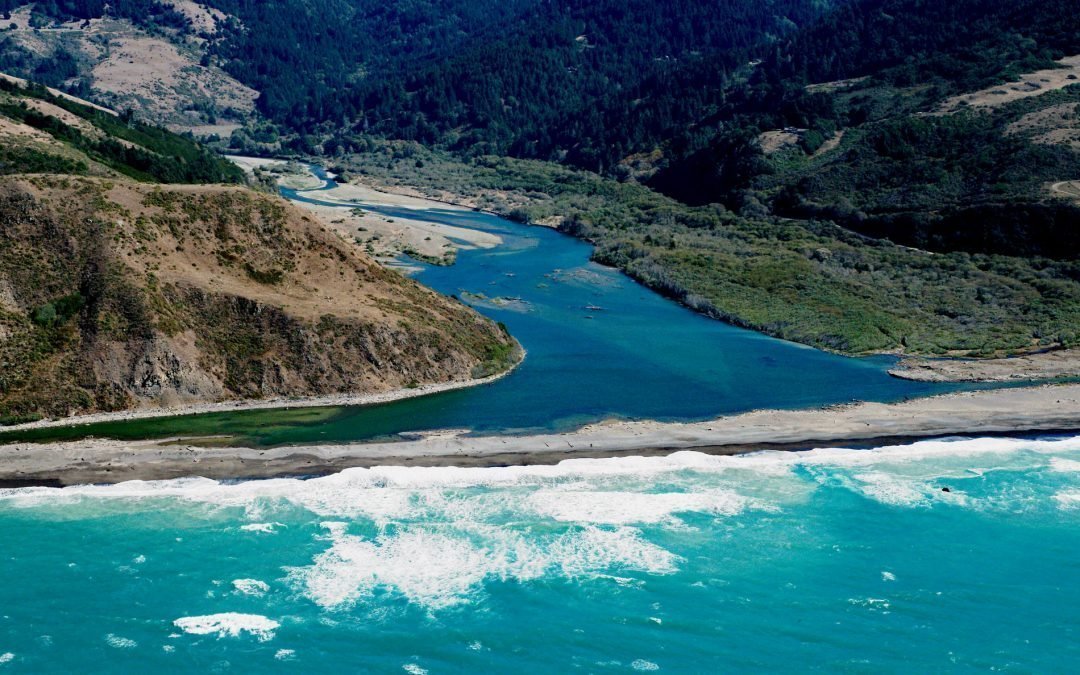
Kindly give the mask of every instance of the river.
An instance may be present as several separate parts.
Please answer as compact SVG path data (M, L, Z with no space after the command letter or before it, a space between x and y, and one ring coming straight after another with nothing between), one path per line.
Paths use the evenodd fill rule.
M448 208L416 209L355 202L355 206L393 218L419 219L495 233L504 243L493 249L461 249L453 266L436 266L408 260L419 281L447 295L456 295L484 314L503 323L528 351L527 359L512 374L492 384L378 405L302 411L251 411L91 425L71 430L53 429L19 436L56 438L89 435L129 438L180 435L228 435L235 443L262 445L352 441L391 436L402 432L449 428L491 432L562 430L608 418L694 420L755 409L813 407L861 400L885 402L955 390L958 386L904 381L886 374L896 358L888 356L849 358L784 341L703 317L647 289L616 270L590 261L591 245L545 227L523 225L487 213ZM281 189L287 199L340 207L341 203L319 195L337 185L320 168L312 167L327 184L318 190Z

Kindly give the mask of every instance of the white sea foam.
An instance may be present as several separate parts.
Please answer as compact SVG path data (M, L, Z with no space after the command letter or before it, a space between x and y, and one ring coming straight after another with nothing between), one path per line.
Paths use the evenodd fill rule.
M1073 473L1080 472L1080 461L1058 457L1052 457L1050 460L1050 467L1053 471L1063 473Z
M1080 490L1066 490L1054 494L1053 498L1061 509L1080 509Z
M660 670L660 666L653 662L642 659L636 659L631 663L631 667L635 670L648 672L649 671L656 671Z
M428 670L423 668L417 664L413 663L402 665L402 669L411 675L428 675Z
M261 615L236 613L229 612L202 616L183 617L174 621L174 625L187 633L197 635L216 635L220 638L229 637L235 638L247 633L264 642L273 638L276 630L281 626L278 622Z
M880 609L887 610L890 608L890 601L886 599L869 597L865 598L849 598L848 600L849 604L870 608L872 610L876 611Z
M257 596L261 596L269 591L269 585L262 581L255 579L236 579L231 582L237 592L247 595Z
M656 523L669 521L678 513L695 512L719 515L733 515L742 511L748 504L749 499L730 490L710 490L703 492L667 493L649 493L622 491L580 491L540 490L530 495L528 503L537 513L560 521L611 524Z
M379 587L389 587L399 592L411 601L436 609L458 604L489 574L498 574L499 559L496 553L478 548L464 538L422 531L411 531L393 536L382 536L373 541L345 534L336 534L333 547L315 558L312 566L293 571L293 575L301 584L306 594L319 605L330 608L344 606L371 595Z
M0 665L8 663L14 660L15 654L11 652L6 652L1 654L0 655Z
M295 660L296 656L295 650L291 649L279 649L275 654L274 658L279 661L286 661Z
M277 528L284 526L280 523L251 523L240 526L239 529L243 531L270 534L275 532Z
M568 577L596 576L610 569L635 570L659 575L676 571L679 557L646 540L632 527L607 530L591 527L572 530L549 540L526 539L522 534L497 526L473 525L466 531L443 529L413 529L366 539L339 531L332 535L333 547L315 557L312 565L291 570L290 577L315 603L327 608L346 607L370 597L379 589L389 589L432 611L469 601L487 579L526 581L552 572Z
M111 647L119 649L132 649L137 647L137 642L131 639L120 636L110 633L105 636L105 642Z
M922 485L915 481L905 480L884 472L876 471L857 474L853 477L858 491L870 498L885 504L900 506L924 505L929 503L929 499Z
M682 558L646 540L637 529L624 527L613 530L588 527L580 531L569 533L558 538L548 549L547 562L561 570L563 574L570 577L595 576L600 572L613 569L639 571L657 575L675 573Z

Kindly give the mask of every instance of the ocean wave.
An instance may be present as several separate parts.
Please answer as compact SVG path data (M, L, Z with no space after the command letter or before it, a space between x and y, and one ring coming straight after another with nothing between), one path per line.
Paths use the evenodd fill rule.
M274 522L275 523L250 523L239 526L241 531L268 534L272 534L279 528L284 526L283 524Z
M660 666L653 662L642 659L636 659L631 664L631 666L634 670L639 671L647 672L660 670Z
M1053 499L1057 502L1058 506L1063 509L1080 509L1080 490L1065 490L1057 493L1053 495Z
M1052 457L1050 461L1050 466L1051 470L1061 473L1075 473L1080 472L1080 461L1058 457Z
M224 508L242 508L249 523L239 526L242 531L267 533L275 531L289 514L282 509L302 509L322 517L352 520L365 517L379 527L410 520L494 520L528 511L557 521L602 524L679 524L676 513L689 512L726 516L749 509L774 509L805 499L810 492L823 486L850 489L870 499L894 506L925 506L938 503L966 506L979 505L957 491L942 492L943 480L958 481L1000 470L1050 469L1058 473L1075 473L1080 464L1080 437L1035 439L999 438L962 438L931 440L869 449L820 448L796 452L762 452L732 456L718 456L686 450L661 457L583 458L566 460L556 465L485 468L392 466L348 469L330 476L311 479L276 479L235 483L196 478L161 481L131 481L115 485L0 490L0 500L20 508L64 503L68 500L98 499L100 510L110 503L123 510L146 500L172 499ZM994 457L991 467L972 460L979 457ZM71 517L95 511L82 508Z
M269 590L269 585L260 580L254 579L237 579L232 581L232 585L237 592L244 595L259 596L265 595Z
M640 524L670 522L677 513L692 512L728 516L738 514L752 504L752 500L731 490L708 490L703 492L653 493L623 491L581 490L570 491L552 490L541 490L531 494L527 501L528 505L539 514L558 521L609 524Z
M31 500L35 498L92 497L108 499L134 499L172 497L230 505L244 505L258 499L288 498L317 512L372 514L393 517L410 509L409 491L435 488L522 487L545 487L574 480L608 479L622 477L649 479L664 473L683 472L708 474L744 470L782 476L792 467L820 466L849 467L918 463L926 460L1024 452L1037 454L1080 453L1080 437L1029 439L999 437L940 439L866 449L827 447L791 452L766 451L741 455L713 455L689 450L656 457L582 458L564 460L556 465L494 467L420 467L386 466L347 469L329 476L311 479L276 479L240 482L221 482L204 478L188 478L159 481L130 481L112 485L88 485L59 488L36 487L0 489L0 500ZM376 497L369 491L361 499L353 496L357 491L384 490ZM1075 467L1063 457L1056 465Z
M137 642L131 639L110 633L105 636L105 642L111 647L118 649L132 649L137 647Z
M200 616L184 617L175 620L173 624L188 634L199 635L216 635L220 638L228 637L235 638L245 633L252 635L262 642L268 641L274 637L275 631L281 626L278 622L261 615L236 613L231 612Z
M367 539L337 530L331 532L332 547L315 557L311 565L290 570L290 579L314 603L329 609L348 607L373 596L380 588L399 593L409 601L433 611L468 602L487 579L525 581L552 574L573 578L598 575L615 570L638 571L653 574L676 572L679 557L646 540L634 528L602 529L594 527L577 528L545 541L501 527L474 525L466 531L450 528L411 529Z

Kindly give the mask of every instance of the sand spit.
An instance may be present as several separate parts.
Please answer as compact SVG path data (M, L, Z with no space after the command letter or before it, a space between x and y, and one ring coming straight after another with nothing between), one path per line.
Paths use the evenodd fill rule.
M184 445L182 440L124 442L101 439L45 444L18 443L0 446L0 485L58 485L164 479L198 475L218 479L330 474L345 468L384 465L437 466L501 466L513 464L551 464L567 458L662 454L688 449L721 454L733 454L765 449L789 450L958 435L979 435L1080 429L1080 385L1073 384L952 394L891 404L862 403L807 410L763 410L696 423L612 422L588 426L573 432L526 436L470 436L463 430L418 434L405 441L267 448L207 448Z
M895 367L889 370L889 374L903 379L932 382L997 382L1049 380L1080 377L1080 349L1066 349L998 359L945 359L905 358Z

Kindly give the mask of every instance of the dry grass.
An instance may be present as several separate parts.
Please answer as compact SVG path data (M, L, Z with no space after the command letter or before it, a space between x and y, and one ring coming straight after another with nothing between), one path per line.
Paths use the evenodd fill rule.
M802 138L796 133L784 130L770 130L760 134L757 139L762 151L765 155L769 155L796 146Z
M230 107L249 115L254 109L254 101L258 94L217 69L201 67L194 55L181 52L176 46L163 39L136 34L114 34L102 58L92 69L93 88L109 93L115 100L130 104L152 119L167 121L175 125L195 126L189 116L178 114L189 102L202 99L213 100L220 109Z
M177 130L191 130L197 133L227 135L240 125L240 119L207 120L196 108L212 103L220 112L230 108L245 116L253 113L257 92L245 86L216 67L204 67L199 63L204 40L194 37L183 43L147 33L126 20L102 19L64 24L56 27L33 29L28 27L28 11L18 10L11 16L16 29L4 32L14 42L43 58L49 58L61 47L77 55L81 63L81 76L87 78L95 92L115 109L131 108L141 113L144 118ZM187 0L177 0L171 4L190 18L198 31L212 32L224 15Z
M275 259L274 252L260 250L259 243L238 230L230 229L229 239L236 243L224 243L212 220L194 221L185 217L183 240L179 239L167 227L153 226L152 240L137 235L130 217L118 219L126 233L116 244L118 256L140 275L153 273L164 282L180 284L252 299L264 304L281 307L294 316L315 320L329 313L343 318L386 319L378 299L396 299L392 288L387 288L386 275L352 243L344 240L322 221L299 210L276 197L256 195L241 187L207 186L176 186L157 188L118 181L107 192L108 200L133 214L139 214L151 219L175 216L175 212L146 204L149 195L159 189L190 203L204 202L220 212L221 204L243 203L250 198L256 211L261 201L280 210L283 219L280 226L284 240L280 243L295 253L293 260ZM284 273L279 283L262 283L253 279L244 265L249 263L259 270L282 269ZM230 245L242 248L241 258L231 263L218 254Z
M165 0L164 4L171 6L186 17L196 31L211 34L216 32L218 23L226 19L227 15L219 10L190 0Z
M980 108L997 107L1018 100L1065 88L1070 85L1080 83L1080 55L1074 55L1058 61L1060 68L1041 70L1022 76L1018 81L952 97L941 103L935 112L950 113L970 107Z

